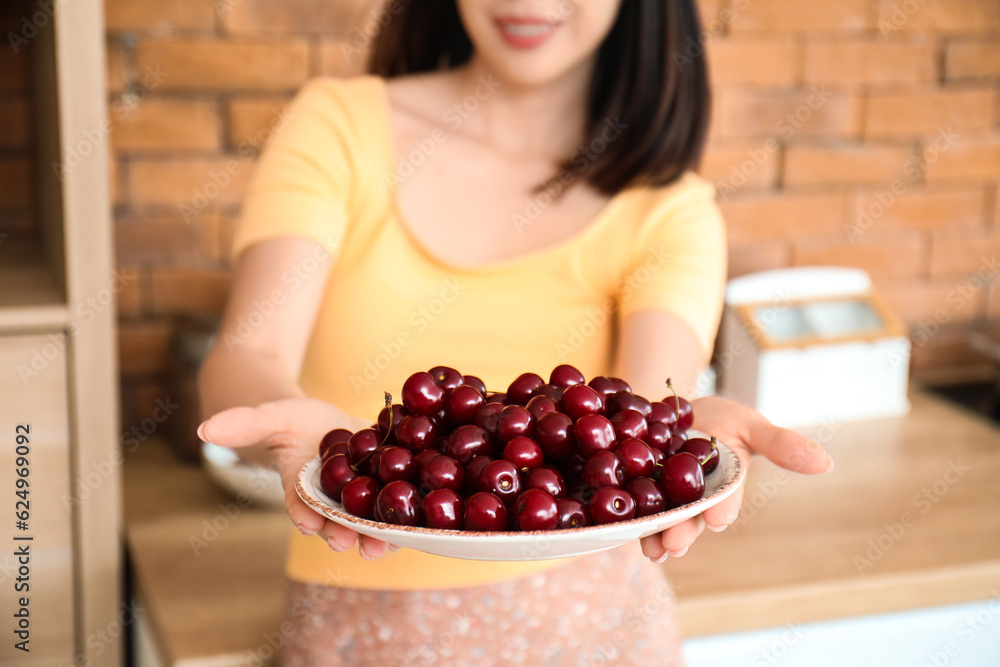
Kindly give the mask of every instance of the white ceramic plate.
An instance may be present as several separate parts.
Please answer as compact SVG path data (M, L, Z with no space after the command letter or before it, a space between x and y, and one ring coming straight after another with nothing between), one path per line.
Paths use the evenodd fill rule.
M334 501L322 491L319 484L320 462L319 457L312 460L299 472L296 485L298 494L311 508L335 522L361 533L401 547L411 548L437 555L464 559L518 561L562 558L606 550L666 529L698 515L732 494L744 480L745 469L733 451L722 443L718 443L720 458L719 466L706 477L706 491L704 499L654 515L616 523L563 530L510 532L460 531L391 525L350 515L339 502ZM693 431L691 435L703 435Z

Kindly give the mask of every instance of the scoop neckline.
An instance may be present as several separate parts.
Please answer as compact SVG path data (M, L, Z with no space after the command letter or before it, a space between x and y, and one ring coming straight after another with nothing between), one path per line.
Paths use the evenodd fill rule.
M397 184L391 179L385 179L388 192L390 215L394 218L393 223L407 239L417 252L432 264L453 273L477 274L502 272L524 264L548 259L570 250L583 240L599 231L607 222L612 211L619 206L628 190L622 190L612 196L584 227L564 238L522 254L481 265L461 265L444 259L432 252L410 227L400 205ZM385 173L395 175L398 155L391 119L391 105L387 80L381 77L373 77L379 86L382 98L380 107L383 143L382 151Z

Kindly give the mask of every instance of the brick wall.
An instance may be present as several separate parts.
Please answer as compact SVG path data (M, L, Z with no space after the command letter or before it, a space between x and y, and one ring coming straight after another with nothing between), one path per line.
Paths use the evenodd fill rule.
M720 187L720 200L730 225L732 276L763 269L820 263L859 266L869 271L893 307L918 329L937 316L945 330L915 348L917 371L971 360L959 347L964 331L1000 318L1000 294L976 278L1000 247L1000 4L995 0L702 0L716 96L710 149L702 172ZM148 412L171 366L170 339L181 318L217 314L229 288L228 241L256 152L289 96L311 75L357 73L364 65L364 31L374 16L366 0L107 0L108 91L111 115L118 263L136 277L121 296L121 350L126 422Z

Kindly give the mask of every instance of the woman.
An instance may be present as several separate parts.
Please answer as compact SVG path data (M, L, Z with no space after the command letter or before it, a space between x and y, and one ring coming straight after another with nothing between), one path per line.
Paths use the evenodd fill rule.
M554 1L460 0L391 5L373 57L373 78L311 81L291 105L286 125L261 159L234 245L236 273L220 336L200 375L206 420L198 434L280 471L295 526L287 570L292 581L284 662L291 665L681 664L672 595L655 562L683 554L706 526L718 532L736 519L740 493L694 519L642 541L643 560L636 545L567 561L489 563L444 559L405 549L386 554L387 545L324 520L296 498L293 479L327 430L363 428L378 414L383 390L396 391L411 372L443 364L481 377L499 391L524 370L545 373L558 363L573 363L589 377L603 373L627 378L637 393L660 398L667 376L689 389L709 358L719 317L725 274L724 232L711 187L693 174L705 139L708 109L706 64L688 48L700 31L692 0L628 0L574 4ZM711 397L695 402L696 425L736 447L745 462L755 450L791 470L817 474L833 466L823 449L735 404Z

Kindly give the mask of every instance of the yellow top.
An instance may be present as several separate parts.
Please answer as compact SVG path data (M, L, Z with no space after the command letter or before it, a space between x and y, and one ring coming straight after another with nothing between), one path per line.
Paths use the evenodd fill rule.
M261 157L234 240L234 257L256 242L283 235L313 238L336 257L301 372L300 384L309 395L328 401L351 413L374 419L383 405L383 389L397 395L408 374L442 364L481 377L490 389L503 390L520 372L533 371L545 376L558 363L572 363L588 377L611 372L615 319L638 311L665 310L686 321L707 350L711 349L720 316L726 268L724 223L715 204L713 187L691 173L667 188L626 190L617 194L585 229L562 242L511 260L474 268L452 266L432 256L408 231L396 205L393 174L396 166L385 81L371 76L345 80L325 78L309 82L290 105L285 122ZM417 589L481 585L554 567L563 561L503 563L448 559L405 549L369 563L355 550L336 555L319 537L306 538L294 531L286 570L292 579L368 589ZM298 278L294 270L286 276L290 290Z

